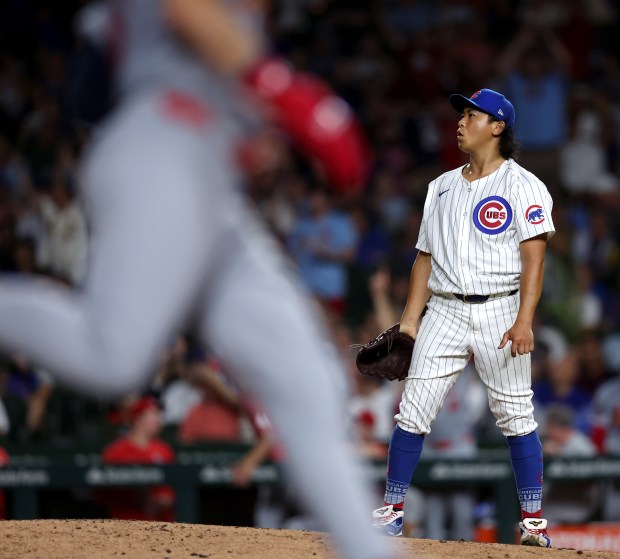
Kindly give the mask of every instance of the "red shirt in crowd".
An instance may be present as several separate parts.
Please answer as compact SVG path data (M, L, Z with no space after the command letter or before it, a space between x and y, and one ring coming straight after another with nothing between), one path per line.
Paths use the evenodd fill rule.
M123 488L106 490L105 500L108 504L110 516L119 519L150 520L170 522L174 521L173 506L175 495L173 489L169 486L153 486L141 488ZM175 461L174 450L166 443L157 439L153 440L145 447L137 446L129 437L121 437L106 447L102 454L102 461L107 464L147 465L152 464L169 464ZM169 507L163 504L169 502Z

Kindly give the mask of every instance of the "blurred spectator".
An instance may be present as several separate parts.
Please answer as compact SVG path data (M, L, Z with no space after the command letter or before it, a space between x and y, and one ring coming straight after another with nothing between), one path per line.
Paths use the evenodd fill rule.
M179 426L178 439L184 444L213 444L222 443L251 444L248 450L232 465L230 482L236 489L234 498L230 498L230 490L215 487L202 490L203 502L201 521L208 524L260 525L264 527L281 527L288 506L284 487L256 487L252 485L254 474L261 464L269 460L278 463L283 460L283 448L277 443L271 422L261 407L254 401L243 397L237 388L225 377L217 360L212 357L206 361L196 361L190 367L190 382L202 391L202 400L192 408Z
M10 433L11 440L18 442L32 441L45 436L47 426L45 420L49 400L53 390L53 385L50 375L46 372L31 365L26 359L19 355L12 355L5 364L6 378L3 397L10 422L14 427Z
M68 184L61 177L56 176L49 190L49 195L43 195L40 200L40 211L47 231L49 242L48 267L51 272L72 284L79 284L86 272L87 248L88 244L86 218Z
M547 243L548 248L545 260L545 277L539 310L547 323L560 330L569 342L574 342L577 338L581 329L580 318L582 302L579 296L579 288L575 271L575 264L572 254L572 238L568 229L559 227L557 232Z
M339 316L343 316L346 310L346 299L348 279L347 265L354 259L358 242L356 232L351 219L347 214L334 208L331 196L323 188L317 188L309 194L307 212L303 214L289 235L288 244L292 255L298 266L301 278L319 300Z
M405 170L405 168L388 170L387 169L376 176L372 186L372 195L371 204L374 211L388 232L393 233L400 230L404 225L409 213L409 201L405 190L399 175ZM406 167L406 163L396 160L400 156L398 148L394 147L392 151L386 153L388 160L386 165L397 166L402 165Z
M586 90L579 94L583 96L582 107L575 107L572 116L570 139L562 146L560 156L560 176L564 187L573 195L586 194L605 194L618 191L620 187L620 179L609 170L607 159L606 146L603 140L603 130L610 127L603 125L608 122L609 116L600 114L595 105L594 92Z
M577 294L579 301L579 327L583 330L591 330L599 328L602 324L603 318L603 301L599 291L595 284L592 272L586 265L576 265L575 270Z
M620 273L619 273L604 294L603 299L604 302L602 324L602 330L605 331L612 332L610 331L620 332Z
M544 377L535 382L532 387L534 394L535 406L539 406L539 413L545 417L550 404L562 404L567 406L574 415L574 426L585 433L589 433L590 427L590 419L589 415L591 399L590 395L579 387L579 360L577 351L571 348L562 359L549 361L549 367Z
M272 190L267 197L257 200L259 208L279 240L284 243L296 225L301 204L307 194L308 185L304 177L293 173L287 173L276 181L270 182Z
M562 404L552 404L547 407L546 414L546 419L543 440L543 448L545 455L552 457L556 456L573 457L590 457L596 455L597 451L595 446L588 436L574 428L574 417L573 412L570 407Z
M12 196L18 197L24 195L29 192L32 187L30 173L20 153L11 144L8 138L4 135L0 133L0 183L4 188L8 189Z
M280 460L282 449L276 445L271 422L259 405L243 397L236 388L225 378L218 363L213 357L205 362L196 362L192 365L191 382L202 391L202 399L189 412L180 425L178 433L179 440L185 444L223 442L233 442L240 443L252 441L254 446L233 466L232 484L241 487L248 487L255 469L269 457ZM248 426L252 431L248 433Z
M369 211L360 204L351 210L351 217L356 229L358 238L357 251L355 258L355 263L359 268L367 273L374 270L379 265L386 261L390 246L390 235L376 215Z
M364 339L371 339L378 333L390 327L398 321L399 313L404 307L399 305L400 301L395 302L393 288L394 284L392 275L387 267L381 265L370 277L368 283L368 289L371 297L372 303L373 318L377 332L367 332ZM401 399L399 394L396 399Z
M358 441L356 450L363 456L370 459L387 459L387 446L394 424L394 416L397 410L398 396L396 391L401 383L392 383L376 378L358 374L354 375L354 389L348 404L348 411L356 432L355 437Z
M597 504L596 486L591 482L576 482L556 484L544 482L543 489L545 496L545 514L549 521L559 523L584 523L590 520L595 511ZM575 429L573 413L569 407L561 404L551 404L546 411L546 420L543 438L543 452L546 457L583 458L596 456L597 452L596 447L586 435Z
M54 169L58 139L61 135L60 128L60 121L61 115L59 103L46 91L41 83L32 84L31 99L31 105L28 112L23 118L17 139L19 147L31 171L35 188L43 188L51 182Z
M609 380L602 384L597 390L594 395L593 402L594 423L595 425L594 438L599 447L600 451L612 455L620 455L620 376Z
M532 354L532 380L536 381L545 377L546 371L551 367L551 363L560 360L564 358L569 349L568 341L561 331L557 328L546 324L542 324L539 317L535 317L534 330L536 342L534 351Z
M579 367L580 371L579 378L579 387L592 396L597 391L600 386L611 378L613 373L605 359L601 342L601 334L595 330L584 330L581 335L576 345L576 350L578 353Z
M177 429L184 420L191 409L201 401L202 395L202 389L194 382L194 376L193 372L196 361L201 361L204 355L196 349L190 349L187 338L182 335L178 335L169 348L164 351L159 369L155 376L152 387L153 391L157 393L163 407L162 414L162 422L165 428Z
M593 406L595 424L593 437L602 452L616 456L620 455L620 376L607 381L601 385L594 395ZM602 519L608 521L620 521L620 482L612 480L605 482L603 504Z
M36 247L34 240L29 237L26 237L17 239L14 245L14 253L15 271L19 273L28 274L33 274L40 273L40 270L37 264Z
M620 330L615 330L614 332L604 337L602 341L602 347L601 347L606 367L612 374L616 375L620 374Z
M507 46L498 58L496 72L505 79L505 93L514 103L516 115L515 127L517 137L522 144L521 164L545 183L552 194L556 193L559 185L559 150L567 136L567 120L568 74L570 67L570 57L566 49L549 24L544 18L532 17L521 28L515 37Z
M246 487L251 483L256 469L267 460L277 463L281 463L285 454L282 446L277 441L271 421L260 405L253 401L242 397L241 406L252 427L253 433L253 443L248 452L241 457L232 467L232 481L233 485L241 488Z
M388 446L386 442L378 439L375 433L375 416L371 411L364 409L354 417L356 447L355 450L363 459L370 460L386 460L387 456Z
M589 209L587 227L580 229L574 243L574 256L578 263L582 263L589 268L598 287L604 290L609 289L616 284L620 267L620 242L613 223L614 215L606 205L596 204Z
M151 464L169 464L175 461L174 451L168 444L158 438L161 428L161 412L159 402L150 395L137 399L130 409L129 428L127 433L105 447L102 453L102 461L106 464L146 465ZM118 519L147 520L170 522L174 520L175 493L170 486L152 486L141 488L107 488L100 492L100 498L107 506L110 517Z
M219 364L216 359L211 358L204 362L193 363L191 374L191 382L201 390L201 400L190 409L178 428L178 440L185 444L193 444L208 441L228 441L239 442L242 438L242 420L240 399L238 392L226 379Z

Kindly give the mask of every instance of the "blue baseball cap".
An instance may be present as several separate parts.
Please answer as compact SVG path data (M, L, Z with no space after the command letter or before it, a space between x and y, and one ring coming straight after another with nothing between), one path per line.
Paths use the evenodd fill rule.
M466 107L478 109L497 118L497 119L505 122L508 128L513 128L515 120L515 111L513 106L509 100L502 94L490 89L481 89L472 94L469 98L459 94L454 94L449 97L450 105L461 115Z

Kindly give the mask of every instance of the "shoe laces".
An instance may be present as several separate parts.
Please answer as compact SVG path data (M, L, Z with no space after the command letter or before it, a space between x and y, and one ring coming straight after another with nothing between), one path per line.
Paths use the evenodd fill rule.
M395 520L399 517L398 512L399 511L394 510L387 516L376 520L379 520L381 524L388 524Z
M530 534L547 536L547 529L541 529L527 528L526 526L525 530Z
M528 529L529 532L533 534L540 535L547 535L547 530L545 529Z

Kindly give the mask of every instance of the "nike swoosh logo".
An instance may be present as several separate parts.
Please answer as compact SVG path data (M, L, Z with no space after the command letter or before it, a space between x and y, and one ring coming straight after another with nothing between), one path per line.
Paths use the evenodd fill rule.
M444 194L450 190L450 189L443 191L438 194L438 197L440 197Z

